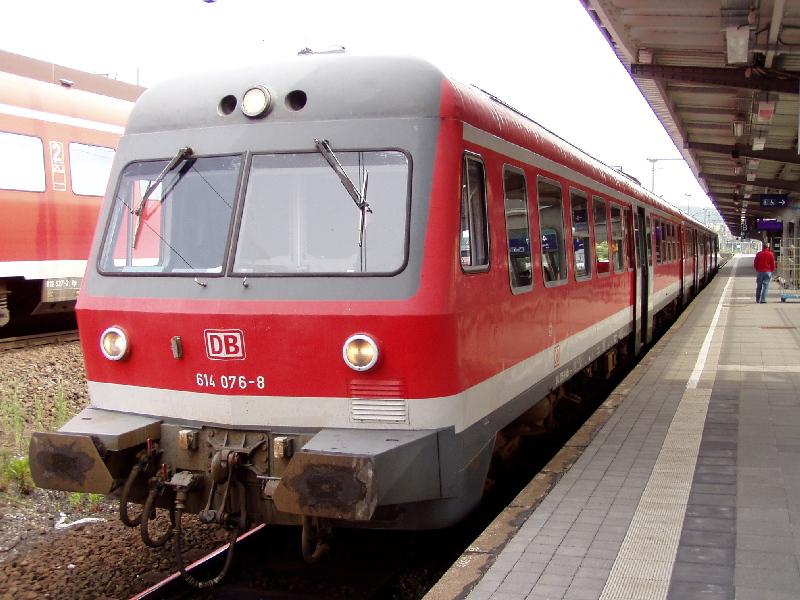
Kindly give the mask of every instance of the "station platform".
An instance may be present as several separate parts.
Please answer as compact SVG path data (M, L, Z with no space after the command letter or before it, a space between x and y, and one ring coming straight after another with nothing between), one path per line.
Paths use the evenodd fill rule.
M429 592L425 600L450 599L679 600L795 600L800 598L800 303L781 303L779 285L773 280L767 304L756 304L753 256L737 256L730 260L573 439L494 521Z

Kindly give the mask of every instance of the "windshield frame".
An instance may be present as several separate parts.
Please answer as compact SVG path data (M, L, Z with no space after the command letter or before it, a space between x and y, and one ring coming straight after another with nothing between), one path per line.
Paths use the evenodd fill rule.
M228 153L194 154L189 159L222 158L237 157L241 159L234 187L235 192L222 260L222 269L218 272L192 271L165 272L149 271L132 271L104 270L102 263L104 254L114 223L114 217L121 186L123 182L123 175L132 164L161 163L169 163L175 156L155 158L137 158L127 161L117 172L115 185L107 213L103 215L105 221L96 259L96 268L98 273L104 276L115 277L170 277L199 278L203 279L225 277L227 272L231 250L231 237L239 209L237 204L242 193L242 186L245 180L245 173L249 172L250 152L230 152ZM148 198L147 202L154 202L153 198ZM136 207L130 213L134 214Z
M234 271L234 264L241 231L241 223L253 157L263 155L319 154L317 149L305 149L271 151L267 150L201 154L194 154L191 159L241 157L241 162L235 186L235 194L222 262L221 272L164 272L104 270L102 263L104 253L114 222L113 218L125 171L133 164L169 162L174 155L156 158L131 158L116 171L116 181L108 207L102 217L105 221L99 243L95 263L96 273L109 277L165 277L210 279L227 277L239 280L269 278L295 278L306 279L331 277L336 278L362 278L393 277L403 272L408 266L410 258L411 223L412 211L412 189L414 174L413 158L409 150L393 146L377 147L338 147L335 152L399 152L405 157L407 164L405 221L404 225L403 258L396 270L388 272L333 272L299 273L284 272L272 273L247 273Z
M234 225L225 273L227 277L243 279L280 278L298 278L302 279L321 278L358 278L393 277L404 271L408 267L410 250L412 198L413 160L409 151L398 147L388 146L386 147L337 147L335 152L339 154L351 152L397 152L405 157L407 164L405 223L403 247L403 258L396 270L381 272L280 272L238 272L234 270L234 263L240 239L242 218L251 170L252 159L256 156L272 155L319 154L318 149L310 150L253 151L248 152L245 175L237 196L237 208L234 220Z

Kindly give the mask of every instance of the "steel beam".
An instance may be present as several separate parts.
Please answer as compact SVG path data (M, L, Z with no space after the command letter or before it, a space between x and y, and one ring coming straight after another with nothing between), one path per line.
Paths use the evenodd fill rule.
M766 54L764 64L767 69L772 67L780 34L782 21L784 14L785 4L785 0L774 0L772 17L770 21L770 25L768 37L768 45L769 49Z
M687 129L701 129L718 131L731 132L731 123L721 123L702 121L686 121L685 125Z
M680 113L685 114L716 115L721 115L734 117L740 112L735 108L706 107L696 106L684 106L678 105L677 109Z
M752 150L751 146L740 144L732 145L716 144L701 142L695 142L689 141L685 143L685 148L696 150L727 155L734 159L741 157L746 157L793 164L800 164L800 157L795 150L771 149L767 149L760 151Z
M741 194L727 193L722 192L718 193L711 193L710 195L715 199L720 201L724 201L743 200L743 196Z
M735 201L743 204L752 203L759 206L762 193L751 194L750 198L744 198L742 194L737 194L721 192L722 193L713 193L709 194L712 199L728 204Z
M763 75L753 68L743 67L734 67L730 68L675 66L633 63L631 67L631 75L638 77L661 80L710 85L798 94L800 85L798 81L800 73L796 72L785 73L788 78L780 78Z
M675 81L666 86L668 92L675 94L686 94L690 95L694 94L699 95L725 95L726 97L730 95L730 90L723 87L711 87L691 85L690 83L686 82Z
M778 179L756 179L753 181L748 181L745 176L726 175L700 172L699 177L708 181L716 181L731 184L738 185L770 188L789 191L800 192L800 181L790 181Z

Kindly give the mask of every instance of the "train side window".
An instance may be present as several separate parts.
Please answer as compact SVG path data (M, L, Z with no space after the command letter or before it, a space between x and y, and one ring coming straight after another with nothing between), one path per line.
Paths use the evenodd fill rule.
M4 132L0 132L0 163L2 167L0 171L0 189L37 192L45 192L45 176L44 149L42 141L37 137Z
M104 196L115 152L113 149L104 147L83 144L75 142L69 143L70 175L73 194L77 195Z
M673 261L677 261L679 259L678 246L678 237L676 225L671 223L672 243L672 251Z
M666 262L673 262L672 242L672 238L671 223L665 223L665 230L666 250L665 254Z
M539 177L537 181L537 193L543 273L545 284L552 285L565 282L567 278L566 249L565 244L562 190L561 184Z
M627 207L623 209L623 234L626 252L626 263L629 271L635 269L635 256L636 250L633 243L633 237L631 234L633 227L632 214L631 209Z
M667 241L667 259L670 263L674 261L673 242L672 227L672 223L665 223L666 234L665 237Z
M676 262L680 260L680 234L679 227L675 224L672 225L673 241L673 255Z
M671 247L671 243L670 224L665 221L662 226L663 228L664 252L664 262L668 263L672 262Z
M610 271L609 242L608 221L605 201L596 196L593 198L595 241L595 256L597 267L597 272L599 276L606 276Z
M664 262L668 263L672 262L671 237L670 224L666 220L663 224L664 234L663 233L664 241Z
M489 258L488 223L487 217L485 171L483 161L475 155L465 154L462 167L461 227L460 258L463 271L479 271L488 270Z
M505 202L505 214L508 249L508 258L510 282L513 293L525 292L532 289L532 269L530 235L528 212L528 202L525 176L520 170L510 167L505 167L503 175Z
M685 226L681 225L679 228L679 234L680 258L685 260L687 257L687 236Z
M583 280L591 278L592 272L592 247L589 226L589 202L585 193L571 188L570 192L571 210L571 220L574 266L576 280Z
M656 264L662 264L664 259L663 258L663 232L661 220L655 219L654 220L655 249L656 251Z
M614 269L615 273L621 273L624 268L624 241L621 210L617 205L610 204L611 214L611 219L612 241L611 253L613 257Z

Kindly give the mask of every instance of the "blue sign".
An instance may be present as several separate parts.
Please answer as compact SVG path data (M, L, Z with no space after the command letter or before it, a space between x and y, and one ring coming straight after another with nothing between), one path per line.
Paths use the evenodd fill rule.
M530 247L528 239L524 238L509 238L509 252L512 254L517 254L530 255Z
M760 198L760 206L765 208L778 207L780 208L788 206L788 194L762 194Z
M783 226L782 222L775 219L758 219L756 223L756 227L757 231L783 231Z
M558 251L558 241L557 232L548 233L550 232L542 234L542 252L554 252Z

